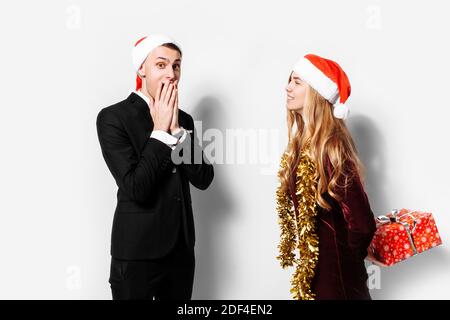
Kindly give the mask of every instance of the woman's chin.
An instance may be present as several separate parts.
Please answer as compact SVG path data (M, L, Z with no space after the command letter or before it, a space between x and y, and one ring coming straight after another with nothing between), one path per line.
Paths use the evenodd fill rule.
M289 103L288 104L287 102L286 107L289 111L300 111L300 107L299 109L298 107L293 105Z

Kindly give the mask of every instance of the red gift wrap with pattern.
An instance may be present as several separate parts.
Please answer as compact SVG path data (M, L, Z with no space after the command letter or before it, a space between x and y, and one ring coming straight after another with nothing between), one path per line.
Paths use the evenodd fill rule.
M404 208L400 210L394 210L386 215L376 217L377 225L377 230L369 247L375 259L389 266L395 264L412 256L442 244L442 242L434 219L431 213L426 212L409 210Z

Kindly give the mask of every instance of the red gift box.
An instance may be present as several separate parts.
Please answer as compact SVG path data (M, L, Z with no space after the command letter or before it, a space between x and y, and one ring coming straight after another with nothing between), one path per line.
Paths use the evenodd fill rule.
M393 210L391 213L377 217L377 229L369 248L375 259L389 266L399 262L417 254L442 244L435 221L431 213L404 209L399 210Z

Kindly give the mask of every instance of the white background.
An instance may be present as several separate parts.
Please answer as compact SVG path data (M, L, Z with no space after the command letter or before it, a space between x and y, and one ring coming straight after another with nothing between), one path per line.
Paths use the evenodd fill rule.
M275 211L276 167L286 141L284 88L292 65L303 53L315 53L338 61L348 73L352 85L351 114L347 122L368 171L367 192L375 215L401 207L430 211L434 214L444 245L381 271L380 288L371 290L373 299L450 299L449 215L450 177L448 166L450 49L448 43L450 5L445 1L219 1L123 1L24 1L2 2L0 14L1 50L1 152L0 299L110 299L109 276L110 235L117 188L102 158L95 126L96 115L100 109L126 98L134 83L130 52L135 41L147 33L164 33L176 38L183 50L180 106L203 123L203 130L217 127L224 135L227 129L277 131L277 144L271 147L271 170L265 164L235 163L215 164L215 181L207 191L192 190L197 232L197 264L193 299L290 299L289 282L292 270L282 270L276 260L279 232Z

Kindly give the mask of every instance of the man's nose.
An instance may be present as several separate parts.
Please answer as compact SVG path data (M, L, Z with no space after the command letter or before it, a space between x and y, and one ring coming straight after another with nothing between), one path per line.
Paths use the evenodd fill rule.
M167 71L166 78L169 80L174 80L175 78L175 74L172 68L168 68L169 70Z

